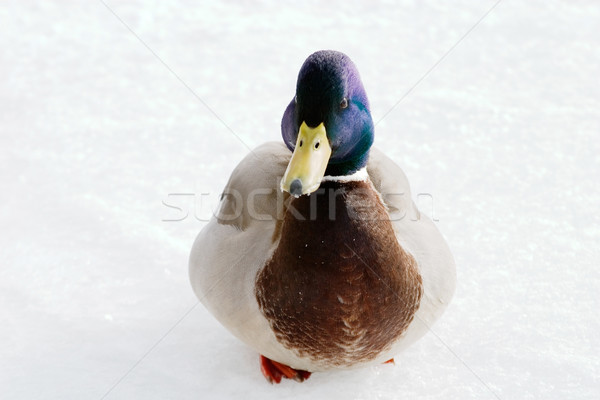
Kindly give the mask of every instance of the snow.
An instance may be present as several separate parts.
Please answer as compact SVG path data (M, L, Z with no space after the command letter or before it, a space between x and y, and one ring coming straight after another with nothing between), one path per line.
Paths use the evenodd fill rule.
M281 4L273 1L213 3L151 2L107 2L2 2L0 45L0 226L0 389L3 399L117 399L318 398L529 399L598 398L600 392L599 285L600 53L600 4L592 2L500 2L467 36L460 40L493 5L494 1L366 3L347 2ZM281 114L292 97L299 66L312 51L329 48L347 52L358 66L370 99L376 127L376 144L401 165L411 181L414 196L425 213L434 214L456 257L459 287L448 311L425 338L396 358L396 364L353 371L315 374L304 384L287 381L273 388L260 376L258 355L231 336L195 299L187 278L187 257L196 233L204 226L233 167L252 147L269 140L278 140Z

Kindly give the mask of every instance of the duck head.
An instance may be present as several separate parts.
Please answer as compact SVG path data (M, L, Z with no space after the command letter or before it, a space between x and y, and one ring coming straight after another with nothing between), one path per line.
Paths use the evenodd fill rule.
M281 189L295 196L311 193L318 189L324 175L339 176L351 174L366 166L369 150L373 142L373 134L374 128L367 97L355 65L345 54L335 51L318 51L308 57L302 66L298 77L295 96L286 109L282 121L282 136L286 145L293 153L281 183Z

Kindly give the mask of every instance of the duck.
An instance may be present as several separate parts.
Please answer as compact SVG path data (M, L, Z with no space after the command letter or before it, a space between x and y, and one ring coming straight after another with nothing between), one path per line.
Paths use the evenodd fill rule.
M261 372L270 383L279 383L283 377L303 382L314 372L360 368L392 361L397 355L427 333L444 312L453 296L456 283L456 265L446 241L431 219L419 211L412 199L409 182L402 169L374 145L374 125L366 92L356 66L346 54L331 49L312 53L300 67L294 96L284 111L281 124L282 141L265 143L252 150L234 169L221 195L217 210L195 239L189 259L189 274L191 285L198 299L226 329L258 353Z

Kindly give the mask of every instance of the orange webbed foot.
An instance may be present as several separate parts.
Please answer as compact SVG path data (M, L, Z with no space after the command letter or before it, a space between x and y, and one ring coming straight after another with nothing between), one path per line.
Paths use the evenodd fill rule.
M384 364L391 364L395 365L395 361L394 358L392 358L388 360L383 363Z
M293 379L299 382L302 382L310 377L311 373L307 371L299 370L294 369L288 366L275 361L261 355L260 356L260 361L261 371L269 383L280 383L282 378Z

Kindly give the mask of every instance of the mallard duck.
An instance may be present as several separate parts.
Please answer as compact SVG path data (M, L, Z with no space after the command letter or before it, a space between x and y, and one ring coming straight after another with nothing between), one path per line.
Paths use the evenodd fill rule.
M259 353L261 370L270 382L278 382L284 377L302 381L316 371L355 368L393 360L395 355L424 335L447 307L455 289L455 263L445 240L430 219L419 212L411 198L409 183L403 171L380 151L373 147L374 127L366 93L354 63L345 54L334 51L319 51L309 56L299 71L295 95L284 112L281 127L283 142L269 142L253 150L234 170L222 194L218 211L197 237L191 252L189 270L192 287L202 303L232 333Z

